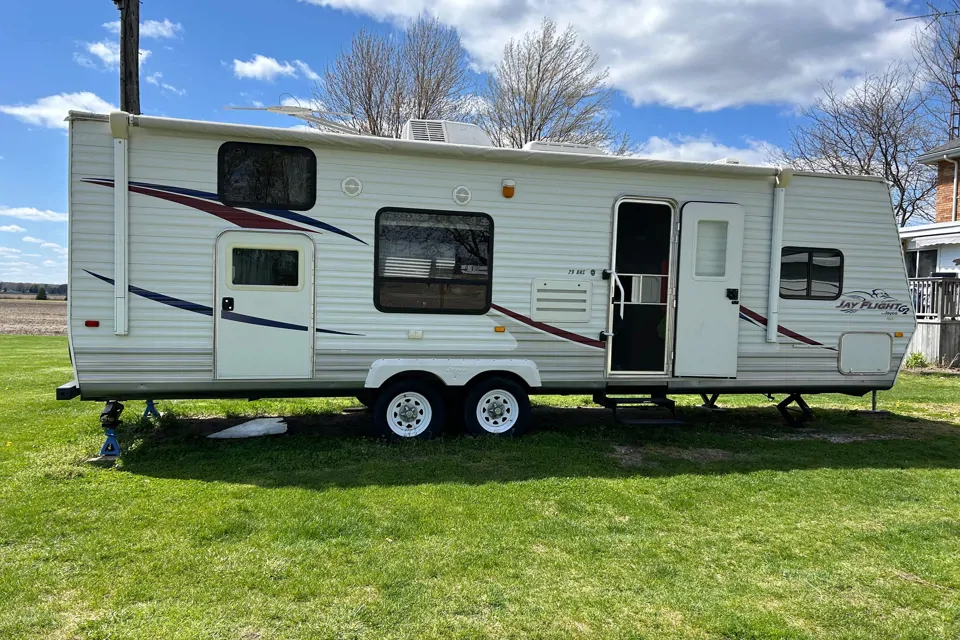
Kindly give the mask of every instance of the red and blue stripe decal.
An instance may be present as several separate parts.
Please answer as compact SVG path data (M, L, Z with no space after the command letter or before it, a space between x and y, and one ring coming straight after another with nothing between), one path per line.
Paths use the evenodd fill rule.
M254 209L250 211L225 205L218 200L217 194L213 193L173 186L131 181L127 184L130 192L154 197L186 206L215 216L244 229L285 230L319 232L330 232L356 241L366 245L365 241L337 227L293 211L277 209ZM101 178L83 179L83 182L113 188L115 184L113 179Z
M128 285L129 292L144 298L179 309L207 316L213 318L213 308L208 306L184 300L160 293L148 290L132 285ZM227 320L267 327L300 331L309 331L310 327L227 311L221 311L221 318ZM336 335L361 337L365 334L352 333L320 328L315 328L316 333ZM115 287L115 280L88 270L84 269L86 273Z

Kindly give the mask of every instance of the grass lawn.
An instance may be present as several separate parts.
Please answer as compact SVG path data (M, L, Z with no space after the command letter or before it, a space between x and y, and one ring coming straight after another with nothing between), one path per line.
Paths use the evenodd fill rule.
M867 400L831 396L809 397L819 419L799 431L784 427L771 403L760 396L720 398L735 409L720 414L689 408L685 427L623 428L582 398L543 398L534 413L536 429L520 440L494 441L452 434L430 442L387 443L365 437L366 415L340 412L350 401L161 402L166 415L158 427L137 420L144 404L129 403L120 435L126 458L114 469L86 465L103 441L95 403L55 402L53 388L71 378L64 338L0 336L0 638L226 638L246 640L292 638L960 638L960 377L907 374L880 402L896 415L885 419L857 417L848 410L867 407ZM291 433L249 441L214 441L201 436L253 415L291 415Z

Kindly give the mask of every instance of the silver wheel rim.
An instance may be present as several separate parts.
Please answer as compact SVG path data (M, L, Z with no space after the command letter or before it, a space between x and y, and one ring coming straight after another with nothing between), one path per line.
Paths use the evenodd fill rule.
M511 393L501 389L496 389L488 392L482 396L478 402L476 409L477 420L482 429L487 432L497 434L506 432L515 426L519 418L519 412L517 400Z
M430 403L423 395L413 392L404 392L394 397L388 406L386 415L387 423L392 432L401 437L415 437L421 434L429 427L432 417L432 409Z

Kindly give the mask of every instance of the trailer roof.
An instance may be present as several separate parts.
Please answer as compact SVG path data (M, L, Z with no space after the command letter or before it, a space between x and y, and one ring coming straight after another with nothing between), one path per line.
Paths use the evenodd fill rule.
M768 166L683 161L607 155L589 155L560 152L463 145L333 133L292 128L254 126L138 115L130 115L130 122L133 127L230 138L242 138L314 145L341 149L410 155L420 155L553 166L573 166L596 169L639 170L748 177L773 177L792 170ZM109 121L109 115L70 111L67 120L82 120ZM882 178L869 176L848 176L803 172L791 172L795 175L813 175L824 177L884 182Z

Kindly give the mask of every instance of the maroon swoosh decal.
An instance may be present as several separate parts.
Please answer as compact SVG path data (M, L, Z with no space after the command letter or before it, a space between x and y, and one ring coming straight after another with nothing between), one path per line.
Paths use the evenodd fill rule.
M303 231L302 227L296 226L277 220L217 203L185 195L158 190L130 184L129 191L170 201L176 203L208 213L243 228L254 229L288 230ZM97 180L85 180L88 182L104 186L115 187L112 182Z
M542 323L495 304L491 304L491 308L500 313L529 326L547 333L576 343L598 348L605 349L605 343L599 340L588 338L581 335Z
M833 349L817 341L797 333L778 324L777 328L778 333L802 343L814 346L818 346ZM746 307L741 305L740 310L741 313L765 327L768 325L768 320L763 316Z

